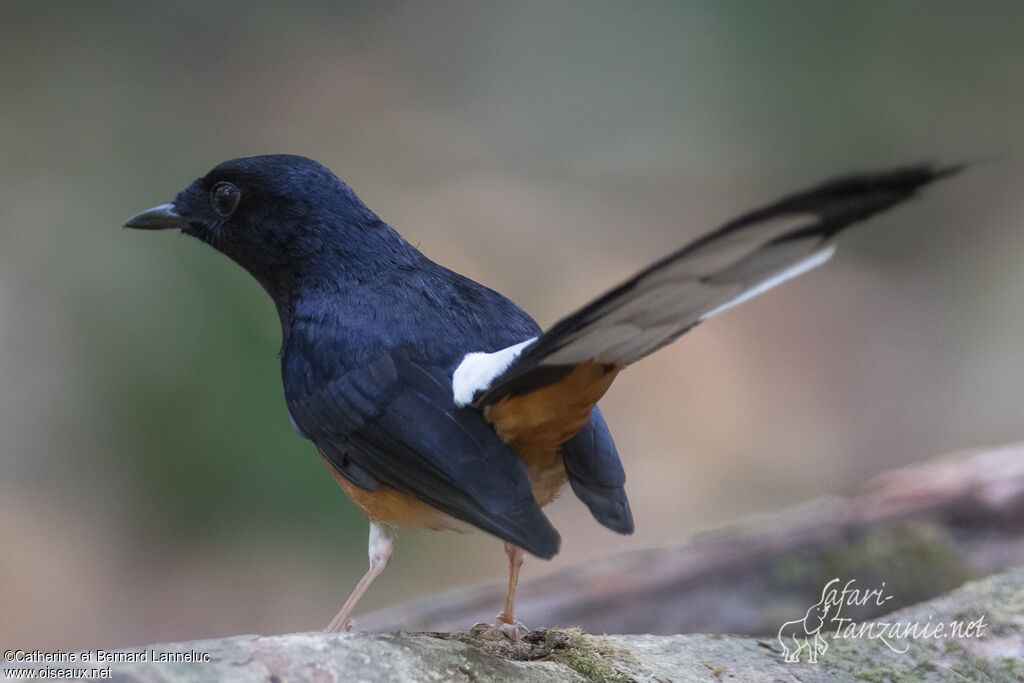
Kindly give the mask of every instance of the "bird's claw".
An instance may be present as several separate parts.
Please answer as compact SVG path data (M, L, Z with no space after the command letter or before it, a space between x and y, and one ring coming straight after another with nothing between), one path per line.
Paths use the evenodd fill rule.
M496 617L496 622L491 628L499 632L511 642L519 649L522 637L529 633L530 629L513 617L509 617L503 612Z
M350 618L339 624L333 621L324 628L324 633L345 633L353 631L354 627L354 621Z

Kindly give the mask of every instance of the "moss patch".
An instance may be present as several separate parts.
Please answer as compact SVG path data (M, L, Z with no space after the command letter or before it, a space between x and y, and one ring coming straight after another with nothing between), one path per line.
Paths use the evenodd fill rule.
M615 664L616 660L629 656L628 651L615 647L604 637L584 634L578 627L569 629L559 629L539 630L527 635L526 638L543 638L544 647L548 652L544 659L561 663L571 668L589 679L598 683L630 683L635 680L618 670Z

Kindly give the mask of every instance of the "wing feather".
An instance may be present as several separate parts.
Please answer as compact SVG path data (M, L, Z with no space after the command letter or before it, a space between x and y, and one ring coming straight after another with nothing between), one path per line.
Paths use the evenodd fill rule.
M526 468L476 409L455 407L452 396L450 375L445 369L426 364L397 349L382 353L365 366L349 370L311 391L288 397L288 407L294 421L342 476L368 491L382 483L542 557L552 557L558 550L559 536L534 500Z

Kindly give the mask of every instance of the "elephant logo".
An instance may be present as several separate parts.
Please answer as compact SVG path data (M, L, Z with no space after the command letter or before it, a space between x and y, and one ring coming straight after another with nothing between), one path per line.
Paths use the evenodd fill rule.
M826 594L829 588L836 579L828 584L823 590L821 599L807 610L803 618L786 622L780 628L778 632L778 640L783 650L785 661L791 663L796 663L800 662L801 653L806 652L808 663L816 663L820 655L824 654L828 647L828 643L821 635L821 630L825 626L829 608L835 606L826 601Z

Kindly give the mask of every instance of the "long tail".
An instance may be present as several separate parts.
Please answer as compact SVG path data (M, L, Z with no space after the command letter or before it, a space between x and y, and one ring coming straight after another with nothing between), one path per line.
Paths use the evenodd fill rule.
M482 408L507 397L524 395L563 380L584 364L597 364L611 371L625 367L664 346L703 321L824 263L833 254L833 237L843 229L910 198L922 186L960 171L962 166L919 165L837 179L743 215L664 258L561 321L523 349L498 376L473 388L471 403Z

